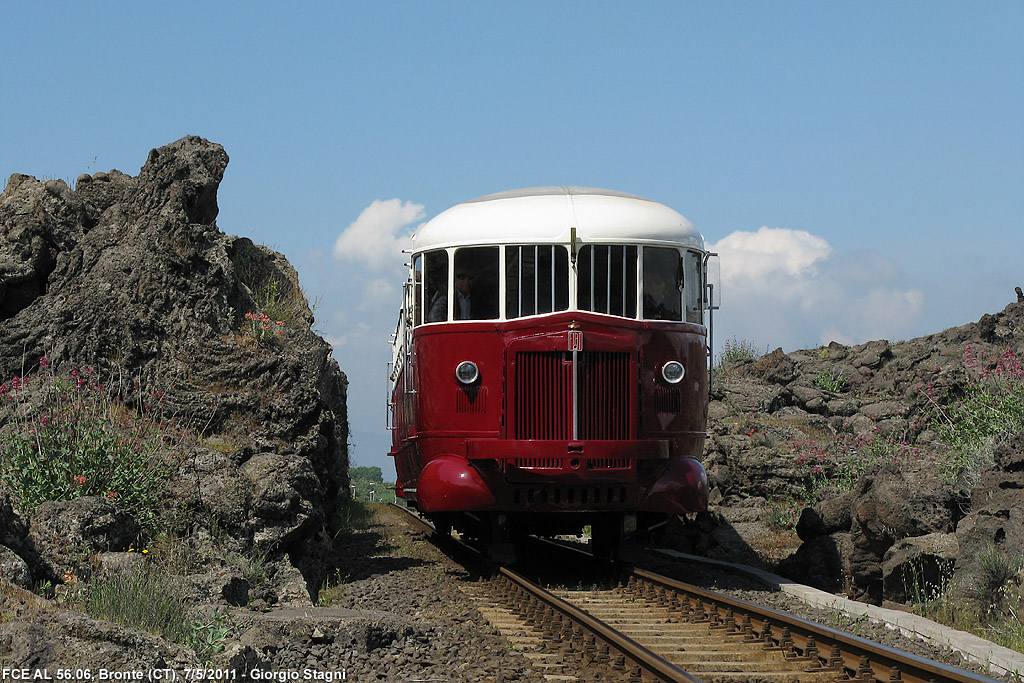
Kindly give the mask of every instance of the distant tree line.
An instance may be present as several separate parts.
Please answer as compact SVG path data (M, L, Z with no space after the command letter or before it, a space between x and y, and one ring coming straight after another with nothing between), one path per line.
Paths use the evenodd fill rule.
M385 482L381 468L376 466L362 466L350 468L350 494L357 500L367 501L372 499L377 502L395 502L394 482Z

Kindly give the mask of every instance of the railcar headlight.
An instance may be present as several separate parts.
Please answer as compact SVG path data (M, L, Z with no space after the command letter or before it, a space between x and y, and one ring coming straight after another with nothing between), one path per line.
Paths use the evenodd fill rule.
M673 360L673 361L666 362L662 368L662 376L669 384L677 384L682 380L685 374L685 367L678 361Z
M479 377L479 370L476 364L470 361L463 361L458 364L455 372L456 378L463 384L469 385L475 382Z

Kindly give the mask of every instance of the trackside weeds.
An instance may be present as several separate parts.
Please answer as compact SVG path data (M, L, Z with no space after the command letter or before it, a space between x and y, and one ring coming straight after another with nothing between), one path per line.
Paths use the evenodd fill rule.
M7 422L0 422L0 480L18 507L30 513L45 501L60 501L86 496L103 496L130 513L146 529L155 524L157 509L166 492L166 483L175 466L172 447L183 437L174 419L164 419L161 393L154 393L135 409L120 403L118 387L102 381L91 369L57 372L45 357L40 358L36 373L14 377L0 386L0 414Z

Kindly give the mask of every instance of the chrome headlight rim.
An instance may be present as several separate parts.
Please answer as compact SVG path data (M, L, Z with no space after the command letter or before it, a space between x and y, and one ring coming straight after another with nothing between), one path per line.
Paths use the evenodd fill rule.
M685 375L685 366L679 361L673 360L665 363L661 369L661 374L663 378L667 383L675 385L682 381Z
M464 385L470 385L474 383L479 379L480 375L478 366L472 361L465 360L458 363L455 370L455 374L457 381Z

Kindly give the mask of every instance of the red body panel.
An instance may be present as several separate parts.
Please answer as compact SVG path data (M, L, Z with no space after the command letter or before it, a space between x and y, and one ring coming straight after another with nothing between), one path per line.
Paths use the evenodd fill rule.
M594 511L686 513L707 507L707 478L698 460L704 443L707 407L706 328L694 324L631 320L589 313L567 312L510 321L476 321L420 326L413 331L413 351L405 367L400 369L393 398L395 414L392 451L404 496L426 512L457 511L531 512ZM473 385L461 385L455 377L455 367L466 359L477 364L481 376ZM670 359L682 362L686 370L683 380L673 385L662 379L661 368Z

